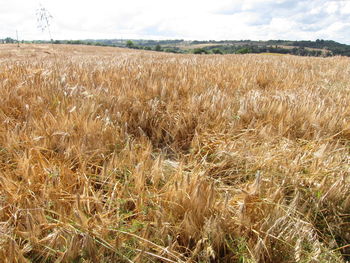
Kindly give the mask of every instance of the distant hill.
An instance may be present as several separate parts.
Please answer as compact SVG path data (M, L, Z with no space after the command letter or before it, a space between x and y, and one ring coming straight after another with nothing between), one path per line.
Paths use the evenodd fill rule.
M217 41L213 40L205 41L188 41L180 39L172 40L155 40L133 39L123 40L125 39L86 39L84 40L56 40L52 42L55 44L79 44L103 46L110 46L159 51L165 52L180 53L209 54L229 54L266 53L287 54L303 56L320 56L324 57L331 56L350 56L350 45L343 44L330 40L317 39L316 41L302 41L280 40L257 41L247 40L231 40ZM0 39L0 43L15 43L15 40L7 38L5 39ZM46 41L30 41L33 43L43 43Z

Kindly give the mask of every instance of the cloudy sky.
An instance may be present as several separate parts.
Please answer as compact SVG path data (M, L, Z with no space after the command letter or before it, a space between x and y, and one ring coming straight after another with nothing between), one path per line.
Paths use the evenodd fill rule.
M56 39L121 38L126 39L130 38L161 39L191 39L206 40L213 39L217 40L230 39L238 40L243 39L261 40L276 39L303 40L328 39L350 44L350 0L179 0L173 1L159 0L36 0L0 0L0 38L10 37L15 38L17 29L20 39L49 39L47 32L41 32L38 28L36 12L40 5L46 8L52 16L51 25L52 37Z

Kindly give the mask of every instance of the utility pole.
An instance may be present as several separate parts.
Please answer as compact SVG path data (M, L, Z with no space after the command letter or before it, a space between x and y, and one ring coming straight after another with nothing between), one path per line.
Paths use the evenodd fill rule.
M16 30L17 43L17 47L20 47L19 43L18 34L18 30Z

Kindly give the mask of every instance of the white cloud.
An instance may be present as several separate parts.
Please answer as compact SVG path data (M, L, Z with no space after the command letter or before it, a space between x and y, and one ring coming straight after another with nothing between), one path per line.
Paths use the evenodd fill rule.
M331 39L350 43L350 1L315 0L223 0L219 1L207 0L181 0L173 1L151 0L147 1L137 0L124 1L118 0L101 0L97 1L89 0L40 0L53 16L51 30L55 39L113 38L149 38L222 39L314 39L318 38ZM48 39L48 35L40 32L37 28L35 12L39 5L39 0L2 0L0 4L0 38L9 36L13 38L17 29L22 39Z
M339 3L335 2L330 2L325 4L325 9L328 14L334 14L338 12L340 7L340 4L342 3L337 2Z

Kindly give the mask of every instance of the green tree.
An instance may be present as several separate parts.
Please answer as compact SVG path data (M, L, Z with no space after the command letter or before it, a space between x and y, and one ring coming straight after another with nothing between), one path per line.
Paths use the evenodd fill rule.
M212 50L212 53L215 54L223 54L223 51L221 50L222 49L216 48Z
M243 47L245 48L242 48L236 51L236 54L245 54L250 53L253 51L249 48L247 47Z
M162 49L161 45L158 44L156 45L154 50L157 51L162 51Z
M164 51L168 53L178 53L176 49L172 48L166 48Z
M202 48L196 48L191 52L194 54L208 54L208 51Z
M5 43L15 43L15 40L9 37L5 38Z
M126 43L126 47L130 48L134 48L135 46L133 42L134 41L128 40Z

